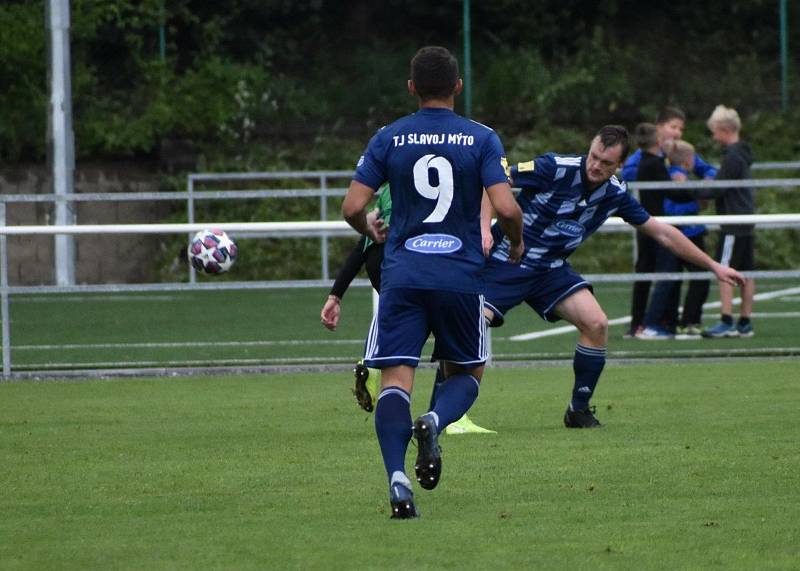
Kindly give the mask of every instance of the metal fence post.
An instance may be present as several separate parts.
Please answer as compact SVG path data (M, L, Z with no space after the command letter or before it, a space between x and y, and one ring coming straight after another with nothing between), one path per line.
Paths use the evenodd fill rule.
M321 273L321 279L328 280L329 276L328 238L327 233L323 233L321 237L321 262L322 266ZM320 201L320 220L325 221L328 219L327 197L327 177L324 175L320 175L320 188L321 192Z
M8 267L7 244L7 236L3 233L0 237L0 319L2 319L2 374L4 378L10 377L11 365L10 324L10 310L8 286ZM6 207L5 203L0 203L0 225L6 226Z
M50 98L48 117L48 161L52 170L54 194L59 195L54 205L56 225L75 225L75 205L65 197L74 193L74 137L72 117L72 96L70 62L70 0L50 0L45 3L47 24L49 31L49 77ZM58 286L75 285L75 241L73 235L55 235L54 241L55 278Z
M194 177L190 174L187 181L187 221L190 223L194 223L195 214L194 211ZM193 265L189 264L189 283L196 283L196 271ZM191 239L193 235L189 234L187 242Z

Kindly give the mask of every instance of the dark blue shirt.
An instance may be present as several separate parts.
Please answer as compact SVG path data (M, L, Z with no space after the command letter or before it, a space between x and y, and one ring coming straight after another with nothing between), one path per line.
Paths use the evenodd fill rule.
M523 188L517 199L523 213L525 252L521 264L521 268L538 269L556 268L562 266L569 255L611 216L620 216L628 223L638 225L645 223L650 217L637 201L628 194L625 185L614 176L594 189L589 188L585 170L585 156L571 156L549 153L528 162L517 164L510 169L514 185ZM503 261L508 260L509 242L496 224L493 229L496 245L491 254L493 258Z
M483 188L507 181L504 151L499 138L492 129L462 117L448 109L424 108L379 130L369 143L358 163L354 180L376 190L385 182L389 181L392 203L392 221L384 252L381 283L382 290L400 287L479 293L483 288L481 273L484 263L480 230L480 210Z

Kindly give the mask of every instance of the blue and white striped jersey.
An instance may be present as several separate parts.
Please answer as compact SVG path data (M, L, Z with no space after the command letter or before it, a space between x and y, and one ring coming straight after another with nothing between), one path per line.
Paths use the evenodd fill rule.
M589 188L585 170L585 156L571 156L548 153L528 162L520 163L510 169L514 185L522 188L517 200L523 212L525 252L521 264L522 269L544 269L561 267L572 252L610 217L615 215L634 225L641 225L651 217L632 196L628 195L625 183L618 180L615 176L594 189ZM502 261L508 260L509 242L497 224L492 228L496 245L491 254L493 258Z

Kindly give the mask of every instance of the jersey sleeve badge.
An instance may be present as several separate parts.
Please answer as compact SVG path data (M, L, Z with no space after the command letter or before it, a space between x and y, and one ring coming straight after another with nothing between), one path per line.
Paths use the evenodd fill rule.
M518 163L517 168L517 172L530 172L535 170L535 162L533 161Z

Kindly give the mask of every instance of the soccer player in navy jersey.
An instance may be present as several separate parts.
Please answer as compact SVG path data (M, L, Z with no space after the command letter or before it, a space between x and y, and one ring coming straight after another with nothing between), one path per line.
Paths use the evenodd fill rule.
M614 176L628 152L628 133L623 126L608 125L599 130L585 156L569 156L550 153L512 167L510 171L513 184L522 188L517 200L523 213L525 252L519 265L506 264L510 254L509 244L498 226L492 228L496 244L491 253L485 269L485 311L494 326L501 325L507 312L524 301L544 319L551 322L563 319L576 326L579 332L573 363L575 377L572 397L564 417L564 424L570 428L592 428L601 426L590 408L589 403L605 364L608 326L607 318L592 293L592 286L572 269L565 259L612 215L619 216L688 262L711 270L721 282L733 284L742 282L743 276L736 271L720 265L698 248L677 229L652 218L626 190L626 186ZM484 208L483 223L487 224L491 217L491 210Z
M521 213L508 184L504 151L498 135L490 128L455 114L453 98L463 90L456 60L445 47L428 47L420 49L411 61L408 91L418 100L419 110L379 130L362 154L342 207L344 217L358 232L382 239L366 219L366 207L383 182L389 181L393 208L391 229L385 242L379 308L367 341L365 365L382 370L381 388L375 411L375 427L389 482L392 518L415 518L417 514L410 482L405 472L405 454L413 433L419 447L414 472L423 489L434 489L440 478L442 464L437 434L467 411L477 397L486 356L482 271L485 260L482 248L480 214L484 188L507 239L507 260L518 261L523 251ZM414 376L422 348L431 332L436 336L433 358L445 362L445 381L438 390L434 408L411 424L410 405Z

